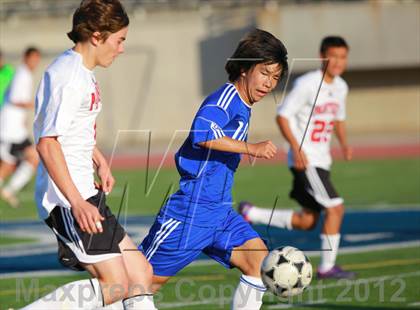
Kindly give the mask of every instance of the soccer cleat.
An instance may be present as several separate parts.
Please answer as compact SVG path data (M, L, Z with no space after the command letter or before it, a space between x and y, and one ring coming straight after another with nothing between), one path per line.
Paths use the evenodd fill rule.
M250 209L254 207L250 202L245 201L241 201L238 206L238 211L248 223L252 223L252 222L249 217L248 214L250 210Z
M320 279L352 279L356 277L356 273L351 271L346 271L337 265L336 265L329 270L325 272L317 271L317 278Z
M19 199L11 192L4 190L6 189L1 189L0 192L0 198L3 200L13 208L18 208L20 205Z

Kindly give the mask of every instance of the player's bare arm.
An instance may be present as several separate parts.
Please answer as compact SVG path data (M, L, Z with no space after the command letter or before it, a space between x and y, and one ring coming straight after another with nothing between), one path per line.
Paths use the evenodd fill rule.
M59 142L57 141L57 137L42 137L39 141L36 147L42 161L50 176L61 192L70 203L72 212L80 227L84 231L90 233L101 233L103 228L96 226L96 223L104 220L104 218L99 214L98 209L83 199L72 180Z
M277 116L276 120L280 130L283 136L287 141L289 143L293 153L294 163L295 168L298 170L303 170L307 167L308 163L305 153L301 150L300 149L300 145L291 131L288 119L282 116Z
M347 138L346 130L345 121L335 121L334 127L335 131L335 134L340 144L345 160L351 160L352 158L352 148L348 145Z
M112 190L115 183L115 180L112 174L107 162L105 158L98 148L95 146L92 157L95 165L97 175L99 178L101 183L97 185L98 188L102 190L105 194L109 194Z
M242 141L236 140L226 136L215 140L213 140L199 143L200 146L213 150L236 153L247 154L259 158L270 159L274 157L276 153L277 149L275 145L270 141L265 141L257 143L249 143Z

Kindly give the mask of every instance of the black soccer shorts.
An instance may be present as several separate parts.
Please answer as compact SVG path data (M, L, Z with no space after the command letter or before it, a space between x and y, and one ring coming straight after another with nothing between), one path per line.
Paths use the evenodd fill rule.
M119 223L105 202L105 195L101 190L98 194L86 200L98 208L100 213L105 218L102 222L103 232L96 234L90 234L81 230L70 209L59 206L56 206L45 221L55 234L58 242L58 258L61 264L73 270L84 270L79 263L90 264L100 262L121 255L119 244L127 234Z
M32 143L27 137L26 139L19 143L12 143L1 141L0 142L0 159L10 164L15 164L19 162L19 161L23 159L24 151L26 148L32 145Z
M336 207L344 202L342 198L337 193L330 179L330 171L317 167L309 166L304 171L291 168L291 171L294 177L293 180L293 186L290 194L290 198L294 199L303 207L319 212L326 208Z

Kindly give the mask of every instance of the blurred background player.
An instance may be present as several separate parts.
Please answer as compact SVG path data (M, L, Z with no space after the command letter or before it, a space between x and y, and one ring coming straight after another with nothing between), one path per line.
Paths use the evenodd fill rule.
M26 309L96 309L124 298L123 309L154 309L153 295L149 293L152 276L152 268L112 213L106 203L105 195L112 191L115 181L106 160L96 145L96 119L103 106L98 85L93 70L99 66L107 69L124 50L124 42L128 33L129 17L119 0L83 0L73 15L73 24L68 36L74 43L74 47L65 51L54 60L43 75L36 98L34 133L37 150L42 160L38 168L36 181L35 198L40 218L50 227L58 241L58 255L61 263L72 270L87 271L92 278L70 282L24 308ZM101 184L95 187L95 171Z
M334 130L346 160L350 160L352 156L351 148L348 146L345 127L345 106L348 89L347 83L339 76L346 70L349 47L343 38L335 36L328 36L321 41L320 55L323 60L321 69L307 73L297 79L292 90L278 110L277 122L282 134L289 144L288 165L293 175L293 183L290 197L294 199L303 207L299 213L292 210L275 210L270 224L282 228L307 230L314 229L320 217L320 211L325 211L325 217L320 238L321 242L321 260L317 273L318 278L351 278L356 275L352 272L345 271L336 264L336 259L340 241L340 230L344 212L343 200L337 193L330 179L330 169L332 162L330 151L331 134ZM269 224L272 210L255 207L251 203L241 202L239 206L240 213L251 223ZM321 87L311 116L311 112L321 82ZM305 130L309 120L309 126L305 137ZM303 138L303 146L299 148Z
M34 104L32 95L33 91L33 73L39 64L41 57L41 52L35 47L30 47L25 50L23 57L23 63L18 67L5 96L5 102L0 112L0 197L13 207L19 207L19 201L16 195L31 179L38 163L38 156L29 136L27 128L27 118L28 110L34 109ZM5 179L11 176L7 183Z
M4 60L2 51L0 49L0 108L3 106L4 102L4 98L6 91L10 84L13 78L14 73L14 69L12 65L8 64L5 63Z
M180 175L179 190L170 197L157 216L153 225L140 247L154 268L153 282L157 289L203 253L228 268L238 268L242 273L232 301L232 309L260 309L265 288L260 275L261 262L267 254L267 248L257 233L232 207L232 189L235 173L240 161L241 153L265 159L273 158L277 149L271 141L265 141L258 143L247 143L249 123L253 106L268 94L274 90L281 76L285 75L288 67L286 47L270 33L257 29L247 34L239 43L233 55L226 64L225 68L229 76L229 81L207 97L199 109L193 121L189 135L175 156L176 164Z

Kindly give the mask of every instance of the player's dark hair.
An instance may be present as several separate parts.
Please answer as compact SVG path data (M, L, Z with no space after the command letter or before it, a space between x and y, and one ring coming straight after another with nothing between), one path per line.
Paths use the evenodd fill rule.
M349 47L345 39L339 36L327 36L322 40L320 48L320 52L321 54L325 54L328 49L328 48L335 47L345 47L348 51Z
M30 55L34 53L39 54L41 54L40 49L38 49L38 48L34 46L30 46L26 48L24 52L24 57L26 58L30 56Z
M287 55L287 50L282 42L270 33L266 31L258 29L255 29L247 34L239 43L234 53L225 65L225 69L228 74L229 81L234 82L239 79L242 72L247 72L259 63L272 64L276 63L280 65L282 70L281 73L281 77L285 76L288 70Z
M76 10L73 16L73 21L72 30L66 34L74 43L87 41L92 35L95 32L100 32L100 40L106 40L110 34L117 32L129 25L129 18L124 8L119 0L83 0L80 5Z

